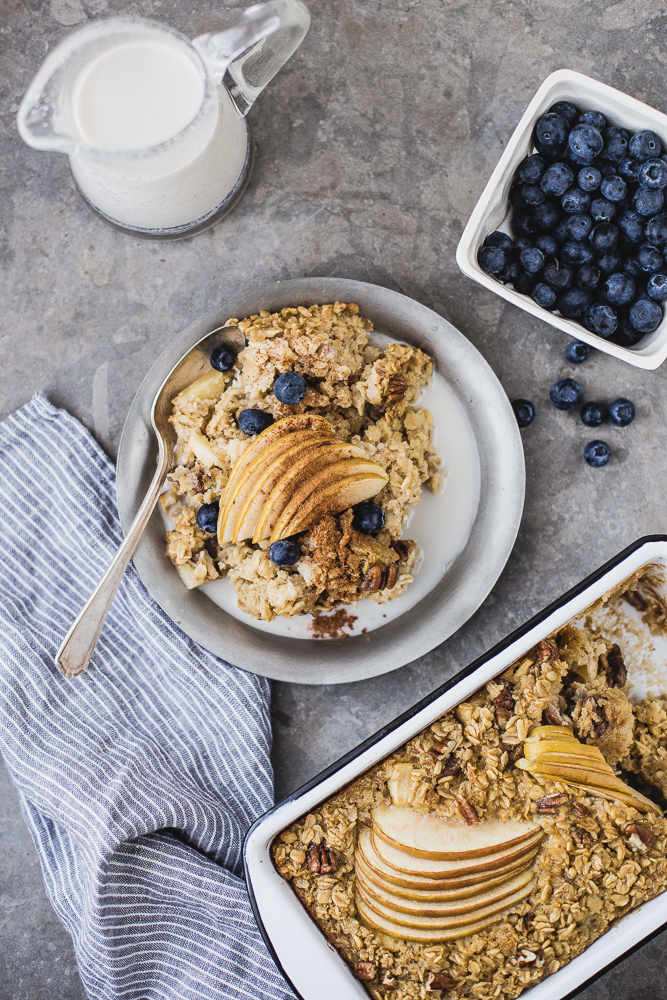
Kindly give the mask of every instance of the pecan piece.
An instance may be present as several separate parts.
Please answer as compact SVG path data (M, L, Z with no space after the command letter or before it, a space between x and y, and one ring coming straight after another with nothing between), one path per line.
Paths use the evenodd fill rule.
M531 910L522 917L522 921L525 933L529 933L530 927L535 917L535 912Z
M591 817L592 813L588 808L578 801L574 801L571 805L571 808L574 813L581 818Z
M557 808L567 803L569 797L564 793L558 793L540 798L537 802L537 810L538 814L557 815Z
M473 805L457 792L454 797L465 820L468 825L473 825L479 822L479 817Z
M376 966L372 963L368 961L358 961L355 966L355 974L358 979L365 981L371 981L375 979L376 975Z
M396 564L392 564L383 571L380 589L383 590L392 588L395 584L398 577L398 568Z
M334 872L338 869L338 861L334 851L312 844L308 849L306 863L308 868L316 874L327 874Z
M457 773L461 770L461 764L457 756L451 755L444 763L441 773L444 776L451 776Z
M596 838L594 834L583 828L576 825L572 825L571 830L574 838L578 845L583 847L588 846L594 842Z
M320 874L320 855L319 848L312 843L307 852L307 865L310 870L317 874Z
M437 741L433 743L433 744L429 751L429 752L436 760L440 758L445 752L452 741L449 741L445 743Z
M393 542L391 546L398 555L401 562L407 560L415 544L412 540L397 540Z
M541 640L538 644L538 652L536 665L538 665L549 660L556 659L558 658L558 652L556 644L553 640Z
M382 578L382 569L378 566L372 566L363 577L360 585L361 589L375 594L381 588Z
M618 644L614 644L607 654L607 665L606 676L607 682L610 687L623 687L627 679L627 670Z
M506 682L502 682L501 688L498 694L493 698L494 704L513 711L515 702L508 684Z
M571 727L570 723L564 718L556 707L552 705L548 705L544 710L544 716L548 723L548 724L558 726Z
M446 990L453 989L457 983L449 976L441 973L429 972L426 977L425 984L425 991L430 992L440 990Z
M645 853L651 849L656 842L656 837L645 827L639 824L629 824L625 829L624 833L630 846L641 853Z
M515 956L519 968L524 968L535 964L537 960L537 954L529 949L527 948L522 948Z
M373 828L373 823L372 819L370 815L364 815L359 817L359 822L365 826L369 828Z
M382 401L382 410L385 411L399 402L404 398L408 387L405 377L400 372L391 376L388 382L386 392Z

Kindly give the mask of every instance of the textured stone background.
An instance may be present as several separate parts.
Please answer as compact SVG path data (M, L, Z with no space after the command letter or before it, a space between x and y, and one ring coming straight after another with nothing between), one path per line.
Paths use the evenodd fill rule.
M75 193L64 156L28 150L16 135L15 112L26 86L49 49L78 24L114 14L140 14L170 23L191 36L225 23L225 11L245 4L198 0L4 0L0 3L1 325L0 417L41 389L80 418L114 455L125 414L143 375L159 352L182 328L238 288L303 275L347 276L396 288L434 308L463 330L493 366L511 398L524 395L536 401L539 418L524 433L528 477L525 513L517 545L497 586L476 616L443 646L392 675L335 689L276 684L274 706L277 795L283 796L423 695L560 593L643 533L667 531L665 445L667 368L647 374L598 353L577 371L588 398L607 400L626 394L637 403L638 419L627 430L604 430L615 451L611 466L595 472L583 464L580 448L591 436L574 415L558 413L548 405L548 388L557 377L572 373L563 360L564 337L461 277L453 257L463 225L529 99L548 72L564 67L584 71L665 111L665 5L659 0L514 0L310 0L313 26L300 51L260 100L251 117L258 157L248 193L233 215L209 233L176 244L148 244L119 235L92 216ZM45 899L37 862L5 772L0 787L0 999L7 1000L76 1000L83 997L69 940ZM665 933L584 992L585 1000L667 1000Z

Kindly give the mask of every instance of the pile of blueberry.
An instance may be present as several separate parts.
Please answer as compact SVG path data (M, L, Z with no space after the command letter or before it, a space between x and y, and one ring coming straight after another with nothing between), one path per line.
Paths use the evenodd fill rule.
M533 141L537 152L523 159L510 192L512 237L499 231L489 234L477 256L481 269L533 299L539 306L581 323L590 332L628 348L656 329L662 320L662 304L667 298L667 212L664 207L667 184L667 160L659 137L649 129L630 134L626 129L608 124L600 111L581 112L571 102L561 100L537 121Z
M625 427L633 421L635 416L635 406L629 399L619 397L607 405L594 401L583 403L584 395L583 389L579 382L569 376L555 381L550 390L550 400L555 408L562 411L569 411L579 407L582 422L588 427L598 427L607 420L614 426ZM600 440L594 440L585 445L583 452L584 459L591 467L603 467L610 461L612 451L608 443ZM535 418L536 414L535 404L525 399L512 400L512 405L519 427L529 426ZM589 346L581 342L573 341L566 346L565 357L574 364L581 364L588 358Z

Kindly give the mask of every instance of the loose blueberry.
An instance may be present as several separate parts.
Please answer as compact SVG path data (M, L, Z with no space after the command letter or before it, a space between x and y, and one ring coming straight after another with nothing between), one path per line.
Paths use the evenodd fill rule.
M616 175L610 175L601 182L601 193L604 198L611 202L620 202L626 197L627 191L627 184L622 178ZM664 164L665 168L667 171L667 164Z
M618 238L618 230L616 226L609 222L603 222L594 227L590 234L589 239L592 246L597 253L607 253L616 249Z
M633 197L633 205L635 209L641 216L648 217L655 216L660 213L664 205L664 196L662 190L650 190L639 187Z
M521 271L513 283L515 290L522 294L530 295L535 284L536 280L536 276L526 271Z
M514 249L514 245L510 236L500 231L496 231L487 235L484 241L484 247L493 247L502 250L506 255L511 253Z
M573 186L561 197L561 204L565 212L569 214L578 213L585 213L589 208L591 201L590 194L584 191L579 187Z
M240 412L237 417L237 423L241 431L246 434L253 436L260 433L273 423L273 418L271 414L259 409L247 409Z
M650 219L645 225L645 233L647 242L659 248L663 248L667 249L667 215L658 215Z
M623 213L618 219L617 225L625 240L631 243L640 243L644 236L644 230L647 225L644 219L635 210L630 210ZM659 216L655 219L653 219L647 224L649 225L664 217ZM665 229L665 242L667 242L667 226Z
M580 364L586 361L589 355L590 350L589 345L580 341L571 341L566 345L565 352L565 356L567 360L574 364Z
M282 567L288 567L294 565L301 557L301 548L295 539L287 538L275 542L270 545L269 552L269 559L276 565Z
M599 130L592 126L587 124L577 124L570 132L568 138L568 144L570 149L577 156L583 158L592 159L600 154L604 146L604 141Z
M647 293L651 299L657 302L663 302L667 300L667 274L661 273L652 275L647 284Z
M580 188L587 192L591 192L597 189L601 185L602 176L599 170L593 166L589 166L581 169L577 175L577 180Z
M527 236L532 237L536 235L538 231L538 223L531 213L525 210L518 210L514 212L511 222L514 232L519 236ZM539 209L540 205L535 210Z
M607 417L607 409L604 405L597 402L589 402L582 407L580 411L581 420L585 425L595 427L600 426Z
M218 371L224 372L229 370L234 366L235 360L235 355L226 345L221 345L212 351L210 358L211 367Z
M207 504L203 504L198 510L196 516L197 523L201 530L210 533L215 534L217 530L217 525L220 506L219 501Z
M595 302L588 307L584 316L584 326L593 333L606 339L613 335L617 327L618 321L617 313L613 307L599 302Z
M601 272L598 268L591 264L586 264L581 267L577 274L577 285L582 289L589 292L594 291L597 287L601 277Z
M541 281L532 288L531 296L536 303L544 309L551 310L555 307L557 295L555 291L548 285Z
M639 182L641 187L650 190L663 190L667 185L667 164L661 159L654 158L646 161L641 165L639 172Z
M639 332L643 334L651 333L659 326L662 319L662 311L659 305L651 299L641 299L633 304L629 311L629 319L632 326Z
M556 260L546 265L543 272L543 281L550 287L557 291L564 290L572 286L574 277L572 269L569 265L560 262Z
M606 128L607 124L604 115L598 111L587 111L578 116L577 122L581 124L585 124L593 126L596 129L601 132Z
M604 159L616 163L621 161L628 156L628 133L625 129L615 126L611 126L604 131L603 137L604 149L602 154Z
M546 200L547 195L539 184L524 184L523 189L523 197L526 204L530 206L536 206L542 203Z
M610 461L611 455L611 448L605 441L595 440L590 442L584 447L583 454L585 461L592 467L597 468L605 466Z
M531 274L535 274L543 268L545 263L544 255L541 250L534 248L529 248L522 251L519 258L522 266L525 270Z
M549 109L551 113L555 113L565 120L568 124L573 125L579 116L579 111L573 103L566 101L560 101L555 104Z
M546 170L540 181L540 187L545 194L553 195L560 198L574 181L574 173L568 165L562 162L557 162L550 165Z
M299 403L305 396L307 392L307 385L305 380L301 374L294 372L286 372L278 377L275 382L273 388L274 396L282 403L286 405L294 405Z
M535 208L533 215L533 219L537 229L544 231L549 231L555 228L558 224L561 218L561 212L559 206L553 201L548 200Z
M618 172L625 180L633 183L637 182L639 178L640 164L632 158L627 157L620 162L618 166Z
M629 425L634 420L635 414L635 409L634 405L630 400L621 397L614 400L609 406L609 418L612 423L617 426L622 427Z
M600 255L595 258L595 264L603 274L608 275L621 270L622 264L622 259L620 253L615 250L608 253Z
M545 153L551 156L558 155L565 147L568 136L567 122L559 115L552 112L544 115L537 121L535 129L535 145L540 153Z
M605 198L600 197L593 200L590 207L590 214L592 218L596 223L609 222L613 219L617 211L616 205Z
M561 378L551 387L550 394L550 399L552 403L557 409L565 411L570 410L577 407L581 404L583 396L583 391L579 383L570 378Z
M647 273L651 274L660 270L664 264L664 260L662 255L658 249L648 244L645 244L639 248L637 255L637 260L642 270Z
M575 240L585 240L589 235L593 226L593 222L588 215L580 214L574 214L569 216L565 223L565 227L568 237Z
M595 255L593 248L586 242L571 240L564 244L561 250L561 259L567 263L577 265L582 265L590 263L593 259Z
M557 307L562 316L569 319L573 319L581 317L591 302L591 297L589 293L579 288L571 288L560 293L557 299Z
M522 428L529 426L535 418L536 412L535 406L531 401L524 399L516 399L511 402L519 427Z
M539 182L545 170L546 166L544 158L538 154L534 154L528 156L523 160L518 169L518 175L524 183L534 184Z
M629 154L641 163L652 158L658 158L662 151L661 142L656 133L650 130L643 130L634 134L630 139L628 145Z
M544 253L545 259L549 259L555 257L560 247L559 242L551 235L546 233L537 237L535 241L535 246Z
M368 501L359 504L354 507L354 514L352 524L353 528L359 532L369 535L376 536L383 527L385 522L385 515L383 510L378 504Z
M635 283L633 279L630 275L621 272L617 272L609 275L606 279L604 285L605 296L608 302L614 306L621 306L632 302L635 295Z

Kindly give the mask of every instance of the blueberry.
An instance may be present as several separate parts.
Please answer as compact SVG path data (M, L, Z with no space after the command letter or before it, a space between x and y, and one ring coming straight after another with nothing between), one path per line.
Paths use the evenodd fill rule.
M514 281L513 284L515 289L522 294L529 295L531 293L536 281L536 276L526 271L522 270Z
M605 296L608 302L614 306L620 306L628 304L634 299L635 293L635 283L632 277L627 274L617 272L609 275L606 279L604 285Z
M561 204L565 212L569 214L576 213L585 213L589 208L591 201L590 194L584 191L579 187L573 186L561 197Z
M550 112L558 114L562 118L569 124L573 126L579 115L579 111L573 103L566 101L559 101L550 108Z
M620 177L616 175L610 175L601 182L601 193L609 202L619 202L623 200L627 193L627 186L625 181ZM664 164L665 168L667 171L667 164Z
M667 300L667 274L661 273L651 275L647 285L647 293L651 299L657 302L663 302Z
M501 249L494 247L482 247L478 253L478 263L482 270L489 274L497 274L501 272L507 264L506 255Z
M580 411L581 420L585 425L595 427L600 426L607 417L607 409L604 405L597 402L589 402L582 407Z
M519 184L515 184L510 188L509 199L511 206L518 209L525 209L526 205L523 196L523 185Z
M217 525L220 506L219 500L215 502L201 505L196 513L196 521L201 530L210 533L215 534L217 530Z
M608 222L612 220L616 214L616 205L605 198L600 197L593 200L590 207L590 215L595 222Z
M378 504L368 501L359 504L354 507L354 514L352 524L353 528L359 532L369 535L376 536L383 527L385 522L385 515L383 510Z
M602 154L604 159L614 162L619 162L628 156L628 133L625 129L615 126L611 126L604 131L603 138L604 149Z
M572 269L566 264L555 261L546 265L543 274L543 281L557 292L572 287L574 277Z
M556 292L548 285L541 281L532 288L531 296L536 303L543 308L550 310L554 308L556 303Z
M618 230L616 226L609 222L603 222L594 227L590 234L589 239L592 246L599 253L606 253L614 250L617 246L618 234Z
M639 248L637 255L637 260L643 272L652 274L660 270L664 264L664 260L662 255L658 249L648 244L645 244Z
M544 158L538 154L534 154L528 156L523 160L518 169L518 176L526 183L530 183L534 184L539 182L545 170L546 166Z
M269 559L276 565L282 567L288 567L294 565L301 557L301 549L297 541L291 538L286 538L275 542L270 545L269 552Z
M551 235L546 233L537 237L535 241L535 246L542 251L546 259L555 257L559 250L560 246L559 242Z
M660 138L652 130L643 130L634 134L629 141L628 148L629 154L641 163L652 158L658 158L661 154L662 150Z
M643 339L643 334L635 329L630 322L628 313L624 310L619 312L618 324L617 330L610 340L620 346L628 347L633 347Z
M551 387L550 394L550 398L552 403L557 409L565 411L573 409L581 404L583 396L583 391L579 383L570 378L561 378Z
M605 441L595 440L590 442L584 447L583 454L585 461L592 467L597 468L605 466L610 461L611 455L611 448Z
M623 261L621 270L636 279L642 277L644 273L638 262L635 258L630 258L626 257Z
M573 364L581 364L587 360L590 350L589 345L580 341L571 341L566 345L565 352L565 358Z
M631 243L639 243L643 238L646 224L644 219L635 210L630 210L623 213L617 221L617 225L625 240ZM649 225L664 217L658 216L656 219L652 219L648 224ZM665 242L667 242L667 225L665 228Z
M568 129L566 121L559 115L552 112L542 116L536 123L534 143L539 152L552 156L558 155L566 146Z
M259 409L245 409L238 414L237 421L240 430L245 434L253 436L260 433L273 423L273 418L271 414Z
M602 179L604 179L609 176L617 174L617 169L615 165L609 162L601 162L598 164L598 168L600 171Z
M595 258L595 264L603 274L608 275L621 270L622 264L622 259L620 254L615 250L608 253L600 255Z
M587 192L591 192L597 189L600 185L602 178L600 171L595 166L589 166L581 169L577 176L577 181L581 189Z
M589 235L593 225L591 218L587 215L581 214L574 214L569 216L565 223L565 227L568 237L575 240L585 240Z
M597 302L590 305L586 311L584 318L584 324L588 330L606 339L614 333L617 327L618 321L617 313L612 306Z
M667 248L667 215L656 215L647 222L645 226L645 233L647 242L654 246L661 248Z
M515 239L513 247L515 254L520 254L522 250L533 247L533 240L526 236L522 236Z
M576 156L589 159L591 160L602 152L604 145L604 141L600 131L591 125L587 124L577 124L571 131L568 137L568 143L569 147Z
M662 311L660 306L656 302L651 299L641 299L633 304L629 311L629 319L632 326L639 332L643 334L650 333L657 329L662 319Z
M539 184L524 184L523 189L523 194L524 202L531 207L536 206L542 203L546 200L547 195Z
M641 215L647 217L654 216L661 212L664 205L664 196L662 190L650 190L643 188L638 188L633 197L633 205L636 211Z
M554 229L558 224L561 218L561 212L557 204L552 201L548 200L535 208L533 215L533 219L536 225L539 230L548 231Z
M274 383L273 390L274 396L282 403L286 405L294 405L299 403L305 396L307 392L307 385L305 379L301 374L294 372L286 372L278 377Z
M538 223L531 213L525 210L518 210L513 213L511 222L513 230L520 236L524 235L529 237L537 235L538 230Z
M591 297L589 293L579 288L570 288L560 293L557 299L557 307L562 316L569 319L579 318L583 314L590 303Z
M583 124L591 125L596 129L601 132L606 128L607 124L604 115L598 111L587 111L578 116L577 122Z
M529 273L534 274L541 270L544 266L545 262L544 254L538 248L529 248L522 251L519 258L522 266Z
M661 159L654 158L645 161L640 167L639 176L639 183L641 187L651 190L663 190L667 185L667 164Z
M568 165L560 161L550 165L546 170L540 181L540 187L544 193L559 197L563 195L573 182L574 178L574 173Z
M565 243L561 250L561 259L569 264L582 265L590 263L593 259L595 254L593 248L585 242L571 240Z
M581 267L577 274L577 286L586 291L593 291L597 288L601 275L600 269L591 264L586 264Z
M571 149L569 147L564 154L567 159L567 161L577 168L580 168L586 166L592 166L595 161L595 157L579 155Z
M626 157L618 164L618 173L627 181L634 183L638 182L640 168L640 164L632 158Z
M521 272L520 264L515 260L509 260L503 270L496 275L498 280L505 284L512 283L516 280Z
M553 234L558 241L562 243L567 241L570 237L569 236L567 225L567 219L558 224L554 230Z
M234 366L235 360L235 355L226 345L221 345L212 351L210 358L211 367L218 371L224 372L229 370Z
M609 404L609 418L612 423L617 426L622 427L629 425L634 420L635 414L635 409L634 405L630 400L620 397Z
M484 241L484 247L493 247L501 250L506 254L510 254L514 248L513 242L510 236L500 231L496 231L487 235Z

